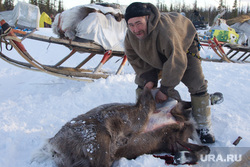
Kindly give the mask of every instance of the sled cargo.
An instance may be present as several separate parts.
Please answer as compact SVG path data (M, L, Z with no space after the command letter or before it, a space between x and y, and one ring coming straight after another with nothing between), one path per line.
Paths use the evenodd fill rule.
M213 61L218 61L235 62L240 63L244 62L249 63L250 61L249 57L250 55L250 44L249 39L247 42L247 36L249 36L250 31L248 31L249 24L247 21L249 20L249 16L245 15L240 16L229 21L227 21L221 18L224 14L225 14L226 10L223 10L222 12L218 14L215 18L212 26L209 31L209 36L204 35L200 35L200 38L202 46L209 47L218 55L219 59L206 59L204 60ZM229 23L230 21L232 26L228 26L227 23ZM238 24L233 24L233 23L237 23Z
M124 54L123 41L127 28L120 5L101 3L99 4L90 4L77 6L63 12L56 15L52 25L53 36L57 35L56 37L39 35L34 31L28 34L11 28L4 20L0 21L3 31L1 35L1 42L6 44L6 48L10 46L14 48L27 62L21 62L7 56L1 51L0 56L3 59L8 62L23 68L35 70L44 72L61 77L67 77L67 78L80 80L88 78L93 79L106 78L112 74L120 74L128 58ZM65 46L70 49L70 53L64 56L54 64L48 63L50 64L39 62L39 56L36 60L25 48L22 41L29 37L31 39ZM115 56L120 58L121 62L116 72L107 72L102 69L103 65ZM78 62L77 66L69 67L67 64L76 52L83 53L88 53L89 55ZM97 56L101 58L100 55L103 55L101 60L98 62L94 62L96 67L86 68L88 62L96 61ZM16 35L22 37L21 41Z

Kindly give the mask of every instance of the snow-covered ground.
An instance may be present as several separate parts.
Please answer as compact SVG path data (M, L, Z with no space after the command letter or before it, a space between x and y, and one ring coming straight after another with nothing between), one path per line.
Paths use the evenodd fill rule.
M82 114L95 107L102 104L117 102L122 103L135 102L135 92L136 86L133 81L135 76L132 67L127 63L121 75L115 75L111 76L106 79L100 79L93 82L82 82L60 78L43 73L31 71L19 68L9 64L0 59L0 167L37 167L52 166L51 162L47 161L43 163L31 162L32 156L43 144L46 139L54 136L61 127L68 121L80 114ZM250 117L250 64L226 63L203 62L202 65L206 79L208 80L208 91L211 93L218 91L224 93L224 102L218 105L212 106L212 123L217 143L210 145L212 147L235 147L232 143L239 135L243 138L236 147L250 147L250 129L249 125ZM52 63L58 57L62 58L68 54L69 49L61 45L50 44L43 42L27 39L23 42L29 53L41 62ZM125 167L135 166L138 167L162 167L166 166L165 161L154 157L151 155L143 155L134 160L128 160L123 157L120 161L120 166ZM118 68L120 61L116 64L117 58L112 58L103 68L109 71L114 71ZM184 100L190 100L189 94L186 87L181 83L177 88ZM70 61L67 65L79 63L87 55L78 53L75 60ZM201 52L202 56L216 57L215 53L205 47ZM102 56L98 56L88 64L88 68L94 68L100 60ZM17 55L15 51L7 52L3 46L3 53L16 59ZM50 36L52 31L49 29L39 29L42 34Z

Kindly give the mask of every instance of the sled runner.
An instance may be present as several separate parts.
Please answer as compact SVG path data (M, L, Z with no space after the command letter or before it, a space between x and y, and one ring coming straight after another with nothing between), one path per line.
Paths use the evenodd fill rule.
M51 37L35 34L33 32L26 34L25 32L12 29L3 19L0 23L3 30L1 37L1 43L5 45L7 50L11 50L13 47L27 62L18 61L11 58L5 55L1 49L0 56L1 58L11 64L24 68L43 72L61 77L64 77L72 79L81 80L88 80L85 78L92 79L106 78L111 74L102 70L102 66L110 59L114 56L121 57L122 61L115 74L120 74L127 60L127 58L123 51L106 50L101 46L92 42L87 41L83 42L78 42L70 40ZM60 44L65 46L71 49L71 52L66 56L55 64L53 65L49 65L43 64L34 59L27 51L21 42L27 38L28 38L46 42L51 43ZM74 67L65 67L61 65L77 52L91 53L89 55L76 66ZM103 54L103 58L94 69L88 69L82 68L86 63L95 56L101 56L98 54ZM24 37L20 40L16 35Z
M233 44L227 43L219 42L215 36L212 40L210 39L209 39L205 41L203 40L201 43L202 46L210 47L220 58L221 59L204 59L204 58L202 59L206 61L225 62L229 62L239 63L241 62L250 63L250 46L245 46L237 44ZM223 47L228 48L229 50L227 53L224 51Z

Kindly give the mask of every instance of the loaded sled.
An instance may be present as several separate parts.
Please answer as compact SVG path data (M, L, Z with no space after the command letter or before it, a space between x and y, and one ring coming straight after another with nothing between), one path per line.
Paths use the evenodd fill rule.
M85 24L92 18L92 23L96 21L107 21L107 24L113 24L110 26L114 28L125 27L121 30L125 33L124 29L126 28L124 18L122 22L114 21L115 17L121 15L119 13L109 7L98 9L94 6L80 6L64 12L57 16L56 17L53 31L60 37L50 37L37 34L35 29L29 33L11 28L3 19L0 23L2 28L1 41L2 45L6 45L6 49L10 51L13 47L17 51L20 56L24 58L27 62L20 61L9 57L1 51L0 56L2 59L16 66L32 70L40 71L61 77L80 80L106 78L111 74L120 74L127 60L127 58L121 46L116 43L121 43L121 36L119 39L118 37L109 39L107 36L113 36L109 33L116 33L115 31L122 31L119 29L113 31L105 32L102 29L101 24L93 25L95 28L89 26L85 26L85 30L80 31L83 32L89 31L89 29L99 29L98 32L102 37L106 38L106 41L97 35L97 32L92 32L83 35L88 36L85 38L81 38L82 34L77 33L80 37L72 38L75 37L76 22L85 17L84 22L79 24ZM36 60L25 48L22 42L27 38L50 43L66 46L70 49L70 53L54 64L44 64ZM102 70L102 66L114 56L116 56L122 60L116 72L110 73ZM63 64L71 58L76 52L85 53L89 53L89 55L79 62L79 64L73 67L62 66ZM98 62L96 67L89 69L84 67L85 64L95 57L103 55L100 61ZM71 19L66 25L62 20L64 16L67 19L69 12L73 13L71 17L76 20ZM79 16L79 12L84 14L81 14L85 16ZM107 20L99 17L109 18ZM94 17L97 20L93 20Z
M250 41L246 40L247 36L249 36L249 31L245 30L244 27L240 28L235 25L231 27L227 25L227 21L221 18L225 13L226 11L225 9L215 17L213 24L208 32L208 36L204 35L200 35L201 45L204 46L209 47L218 55L219 59L205 59L203 60L213 61L217 61L222 62L220 61L233 62L245 62L249 63L250 61L249 57L250 55ZM236 19L240 24L241 25L250 18L248 17L243 16ZM233 28L232 28L233 27L237 28L237 34L235 29ZM245 26L245 28L248 27L249 26Z
M101 46L97 44L88 41L84 42L79 42L63 39L45 36L33 33L27 34L23 32L17 31L8 26L8 25L3 19L0 23L3 28L6 26L5 32L2 36L2 41L10 51L13 48L18 52L20 56L24 58L27 62L18 61L11 58L7 56L1 51L0 53L0 57L7 62L22 68L39 71L54 75L61 77L66 77L72 79L81 80L85 78L97 79L102 78L107 78L110 74L105 72L101 70L102 66L110 59L114 56L118 56L122 58L122 62L116 72L116 74L120 74L127 60L127 59L123 52L119 51L106 50ZM42 64L33 58L27 51L21 41L28 38L46 42L50 43L61 44L71 49L70 53L53 65ZM65 67L61 65L77 52L81 52L90 53L90 55L80 62L77 66L73 67ZM86 63L96 55L100 56L100 54L104 54L102 58L98 65L93 69L86 69L82 68ZM16 32L20 36L24 38L20 39L16 36Z
M219 58L220 59L210 59L202 58L202 60L206 61L225 62L231 63L229 62L238 63L250 63L250 46L245 46L237 44L233 44L227 43L219 42L215 36L213 39L203 40L201 42L201 46L208 47L210 47L216 54ZM227 52L223 49L225 48L228 50Z

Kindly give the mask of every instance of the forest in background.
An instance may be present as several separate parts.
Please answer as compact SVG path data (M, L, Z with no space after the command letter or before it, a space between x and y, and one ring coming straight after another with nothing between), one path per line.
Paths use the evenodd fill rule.
M194 11L195 10L199 12L202 17L204 17L205 22L208 22L210 26L211 25L216 15L222 11L225 8L226 12L223 16L224 19L230 19L238 16L247 14L250 15L250 5L244 6L240 5L240 0L235 0L233 6L226 6L225 4L226 0L219 0L219 3L217 7L216 6L210 7L198 7L197 4L197 0L194 0L194 1L193 5L186 5L184 0L182 2L176 3L169 3L167 4L160 1L162 0L158 0L156 5L158 9L162 12L173 12L171 11L180 12L184 12L186 16L186 17L191 18L190 17ZM64 9L63 0L29 0L29 3L32 4L37 5L40 9L40 13L45 12L50 16L51 14L56 15L57 13L61 13ZM14 0L0 0L0 11L11 10L14 8ZM105 1L101 0L90 0L90 3L105 3Z

